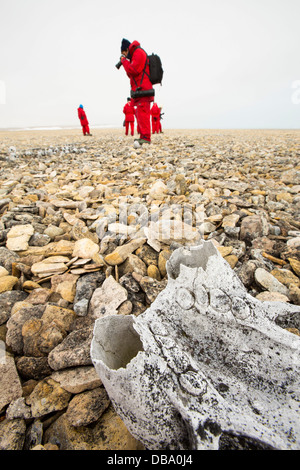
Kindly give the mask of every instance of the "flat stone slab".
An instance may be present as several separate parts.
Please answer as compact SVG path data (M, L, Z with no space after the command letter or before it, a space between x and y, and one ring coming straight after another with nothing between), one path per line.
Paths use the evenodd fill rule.
M0 392L0 412L8 404L12 401L22 397L22 388L21 384L15 364L14 359L11 355L2 350L0 352L0 385L1 383Z

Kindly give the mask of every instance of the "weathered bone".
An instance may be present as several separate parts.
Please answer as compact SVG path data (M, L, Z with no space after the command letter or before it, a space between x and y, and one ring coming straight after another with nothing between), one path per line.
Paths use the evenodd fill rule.
M276 317L293 313L299 315L300 307L278 302L261 302L251 296L236 275L211 242L202 242L201 246L177 249L167 263L168 283L147 311L137 317L112 315L96 320L91 348L92 361L118 413L131 433L150 450L218 449L221 437L225 435L244 436L268 448L283 449L300 449L299 390L300 338L275 324Z

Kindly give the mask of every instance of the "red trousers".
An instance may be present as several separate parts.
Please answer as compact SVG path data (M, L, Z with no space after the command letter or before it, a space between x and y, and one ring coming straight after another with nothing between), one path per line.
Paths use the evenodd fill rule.
M82 125L82 130L84 135L85 135L90 133L89 126L87 123L86 125Z
M160 119L156 118L152 118L152 131L153 135L156 131L156 133L160 133L161 132L161 128Z
M144 102L139 102L135 104L136 108L136 115L138 127L138 131L140 134L140 138L146 140L150 142L151 140L151 127L150 116L151 118L150 111L150 102L146 101Z
M131 129L131 134L133 137L134 133L134 121L125 121L125 134L128 135L129 128L129 124Z

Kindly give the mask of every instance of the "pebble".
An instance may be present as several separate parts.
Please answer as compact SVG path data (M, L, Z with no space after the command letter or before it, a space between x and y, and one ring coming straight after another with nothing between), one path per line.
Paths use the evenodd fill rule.
M93 259L93 258L99 251L99 245L98 245L88 238L83 238L81 239L76 241L74 247L74 249L72 255L73 257L77 257L85 259L85 258L89 258Z
M107 315L112 315L117 314L117 310L120 305L127 300L128 295L126 290L116 281L112 275L103 282L102 286L96 289L93 294L90 303L90 308L92 309L94 318L98 318Z
M11 291L15 285L18 281L18 278L14 276L12 276L6 275L8 276L4 276L0 277L0 293L6 292L7 291Z
M45 378L37 384L32 393L25 400L27 405L30 405L32 417L39 418L47 415L50 413L62 410L67 407L71 397L71 394L65 390L56 382L51 378Z
M0 371L1 392L0 397L0 411L3 411L4 408L13 401L22 397L22 392L21 381L18 375L13 356L12 356L7 353L6 354L5 362L1 360Z
M66 417L71 425L75 427L87 426L99 420L99 418L103 415L104 411L108 408L110 404L110 400L104 388L99 387L92 390L81 393L75 396L70 402L66 413Z
M34 233L34 227L31 225L14 225L7 234L7 241L6 245L8 249L15 252L22 251L26 250L28 248L28 244L29 240Z
M76 131L29 133L3 133L0 148L0 337L5 347L5 362L0 356L0 449L68 450L77 449L112 449L137 450L142 446L130 435L112 407L101 382L95 373L90 357L90 346L95 318L105 315L141 315L167 285L167 261L178 246L198 244L201 238L212 241L252 295L262 302L280 301L300 305L300 189L299 136L296 131L169 131L153 136L151 146L137 146L119 130L96 130L88 141ZM289 331L299 335L299 323L295 317L288 324Z
M75 395L76 394L99 387L103 384L102 383L95 370L93 366L83 366L81 367L69 368L61 371L55 372L51 375L52 379L60 384L62 388Z
M125 244L118 247L111 253L106 256L105 255L104 261L108 264L112 266L120 265L121 264L127 260L129 254L131 254L135 251L142 245L146 242L146 239L141 238L137 239L136 239L132 240Z
M255 272L254 274L255 280L258 284L260 286L264 289L273 292L277 292L287 296L288 293L288 289L275 277L266 270L262 268L258 268Z

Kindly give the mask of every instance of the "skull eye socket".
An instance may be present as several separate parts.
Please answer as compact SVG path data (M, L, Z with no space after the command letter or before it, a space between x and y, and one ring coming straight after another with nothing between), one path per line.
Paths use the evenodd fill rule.
M130 316L126 316L122 317L118 315L112 316L99 319L95 322L99 325L95 330L96 334L93 339L92 346L93 351L92 355L94 359L102 361L108 368L116 370L121 368L125 368L138 353L139 352L144 350L140 337L133 327L133 318Z

